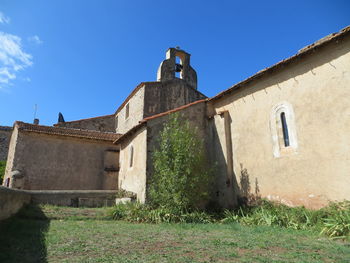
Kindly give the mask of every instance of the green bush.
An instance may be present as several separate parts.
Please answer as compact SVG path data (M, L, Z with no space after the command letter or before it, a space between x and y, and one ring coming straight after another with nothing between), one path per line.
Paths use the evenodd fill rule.
M338 203L333 203L328 207L324 209L327 215L323 219L323 228L321 232L322 233L334 239L350 239L350 201Z
M5 172L6 165L6 161L0 161L0 185L2 185L3 179Z
M156 208L164 207L170 209L178 209L181 211L191 211L203 206L209 198L209 187L212 176L212 169L209 169L205 153L203 140L199 136L197 129L190 126L188 121L180 120L180 114L173 114L160 133L159 148L154 151L153 160L154 172L151 179L149 191L149 199L152 206Z

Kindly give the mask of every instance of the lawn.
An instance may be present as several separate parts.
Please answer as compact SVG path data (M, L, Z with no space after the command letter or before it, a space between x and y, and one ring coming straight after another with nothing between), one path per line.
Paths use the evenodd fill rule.
M339 241L333 241L312 232L270 227L249 227L231 224L138 224L109 220L105 213L107 209L58 208L51 207L41 207L41 209L27 210L16 217L0 223L0 262L147 262L350 262L350 243Z

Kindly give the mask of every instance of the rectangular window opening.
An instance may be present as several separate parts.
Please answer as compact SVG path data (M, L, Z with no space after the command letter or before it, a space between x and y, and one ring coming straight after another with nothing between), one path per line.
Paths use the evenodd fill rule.
M129 116L129 102L126 106L125 118L126 120Z
M287 123L286 120L285 114L283 111L281 114L281 121L282 125L283 133L284 146L286 147L290 146L289 136Z

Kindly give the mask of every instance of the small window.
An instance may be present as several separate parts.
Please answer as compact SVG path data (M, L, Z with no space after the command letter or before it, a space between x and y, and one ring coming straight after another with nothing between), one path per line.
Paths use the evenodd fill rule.
M270 127L272 139L273 147L273 154L275 158L288 155L292 153L297 153L298 146L296 129L295 118L293 108L291 104L285 101L274 106L271 111L270 116Z
M6 178L5 184L7 188L8 187L10 186L10 178L8 178L10 177Z
M126 106L125 117L126 120L129 116L129 102Z
M129 167L132 167L133 165L133 161L134 149L132 145L130 148L130 160Z
M115 129L119 128L118 127L118 116L116 116L115 119Z
M283 132L283 136L284 146L286 147L290 146L289 139L288 128L285 115L285 112L282 112L280 116L281 120L282 128Z

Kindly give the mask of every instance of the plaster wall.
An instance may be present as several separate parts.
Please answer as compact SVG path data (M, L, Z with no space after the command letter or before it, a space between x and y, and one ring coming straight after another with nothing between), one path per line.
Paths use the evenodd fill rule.
M137 198L140 202L144 203L146 199L146 173L147 151L147 131L146 127L143 127L123 142L120 147L120 167L118 183L119 189L123 189L137 194ZM132 165L129 164L132 157Z
M80 120L68 122L63 122L55 124L54 126L58 127L62 127L79 129L94 130L104 132L115 132L115 116L113 115L106 115L108 116L104 116L93 118Z
M116 121L116 130L115 128L116 133L120 133L123 134L125 133L133 127L137 125L143 118L144 100L145 86L143 86L135 93L118 113L116 113L115 118L119 120ZM128 117L126 116L127 106L129 109L129 115Z
M107 142L66 137L51 135L38 134L33 132L18 132L16 127L12 138L10 148L9 160L7 164L4 182L6 182L6 178L10 178L10 187L31 190L91 190L116 189L116 179L114 183L107 180L111 184L106 184L106 179L105 170L106 166L104 158L106 152L110 149L115 149L112 143ZM18 172L15 175L14 171Z
M289 205L303 205L313 208L318 208L327 204L329 200L338 201L345 199L350 199L350 164L349 160L350 126L350 40L344 40L340 42L332 43L312 54L267 76L262 77L222 98L211 102L208 108L209 115L214 115L212 122L213 128L212 133L217 134L217 140L219 147L213 147L213 155L224 155L219 164L223 168L226 164L226 151L225 124L221 113L227 111L230 118L230 123L232 146L232 156L234 175L239 185L241 195L259 195L274 200L278 200ZM289 133L294 133L295 141L292 147L284 147L276 136L276 121L274 111L280 104L291 105L293 121L288 122ZM279 151L276 155L276 142Z
M9 146L12 130L12 127L0 126L0 160L7 160L7 158Z

